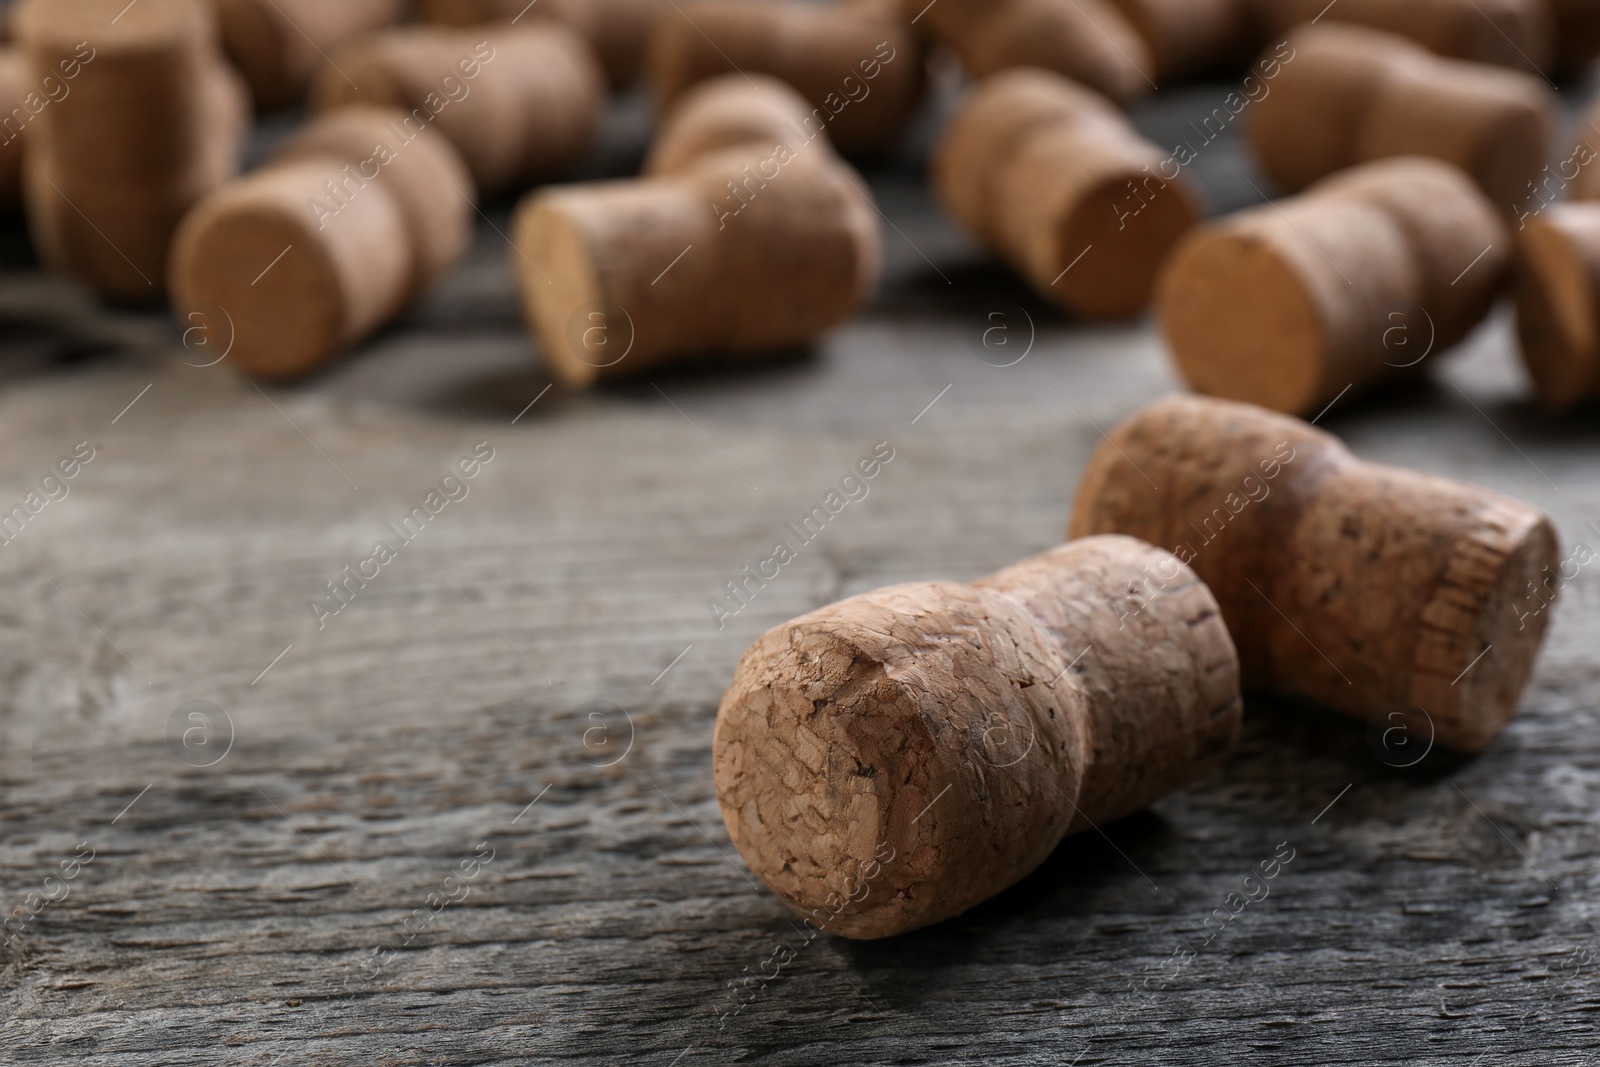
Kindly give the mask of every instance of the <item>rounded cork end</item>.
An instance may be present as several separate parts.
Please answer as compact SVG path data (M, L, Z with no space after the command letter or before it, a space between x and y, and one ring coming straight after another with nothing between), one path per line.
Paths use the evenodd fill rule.
M1174 181L1147 192L1147 201L1128 191L1147 176L1138 170L1109 177L1093 186L1061 220L1057 232L1055 271L1059 279L1054 288L1065 305L1083 316L1095 318L1123 318L1139 314L1149 303L1159 274L1172 249L1199 220L1199 206L1187 188Z
M1046 857L1069 829L1088 749L1081 688L1046 684L1068 667L1021 606L1002 595L950 583L924 583L881 590L824 608L770 631L747 651L721 704L714 742L716 788L730 836L753 871L812 928L852 938L879 938L912 930L958 915L1018 880Z
M1555 409L1567 410L1591 398L1595 391L1600 350L1600 325L1597 321L1594 281L1580 246L1558 212L1575 211L1574 220L1594 216L1588 228L1594 235L1596 245L1600 245L1600 209L1586 205L1574 208L1561 207L1529 222L1518 236L1515 296L1517 325L1523 359L1541 402Z
M1323 388L1327 358L1327 329L1314 294L1302 280L1297 266L1260 233L1242 230L1199 232L1182 244L1167 265L1159 283L1158 304L1163 330L1184 379L1199 393L1255 404L1279 412L1304 413L1313 408Z
M519 278L525 312L538 339L548 372L566 386L578 389L590 387L623 362L633 341L631 321L623 309L612 307L602 298L603 291L590 250L590 239L581 222L564 204L561 193L539 194L518 211L514 224L511 259Z

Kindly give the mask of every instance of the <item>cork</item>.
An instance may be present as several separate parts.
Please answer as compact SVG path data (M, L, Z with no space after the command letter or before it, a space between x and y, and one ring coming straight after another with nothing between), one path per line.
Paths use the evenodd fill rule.
M443 25L468 26L489 22L507 22L546 18L564 24L581 35L595 51L613 88L623 88L635 83L642 73L649 39L657 20L670 11L669 0L543 0L531 5L525 0L421 0L417 7L422 19Z
M514 218L512 264L519 274L524 308L553 376L578 389L708 353L747 359L809 342L853 313L873 291L881 264L881 244L876 212L863 181L815 133L788 120L806 102L773 78L745 83L737 73L703 87L672 112L648 178L558 188L530 195ZM754 130L750 141L716 135L705 115L731 117L734 130ZM751 123L751 111L772 105L768 121ZM704 143L706 152L690 156L675 146ZM774 144L772 130L784 130L789 139Z
M1600 268L1600 202L1552 204L1517 233L1515 295L1517 327L1522 358L1541 404L1563 411L1600 399Z
M1410 737L1472 754L1485 749L1515 716L1550 615L1517 610L1535 583L1560 563L1556 531L1540 510L1476 486L1357 460L1337 439L1298 420L1241 403L1176 396L1145 407L1112 431L1084 471L1069 532L1072 537L1118 532L1169 548L1211 588L1238 650L1244 688L1289 693L1372 722L1404 723Z
M1115 6L1131 24L1147 47L1153 64L1153 79L1161 85L1209 74L1227 73L1244 65L1266 41L1261 22L1249 0L1114 0Z
M1002 70L1025 67L1047 69L1091 88L1126 106L1155 89L1156 63L1138 31L1115 5L1104 0L942 0L930 6L913 0L904 0L904 10L917 18L917 27L954 51L970 75L979 79Z
M1556 22L1549 0L1404 0L1342 0L1330 6L1325 0L1255 0L1270 31L1279 34L1297 25L1316 21L1360 26L1404 37L1441 56L1508 67L1536 74L1553 73L1557 38Z
M1209 590L1170 554L1127 537L1098 537L1064 545L971 585L929 581L890 587L830 605L770 630L746 651L721 702L713 745L717 793L729 834L748 865L783 902L818 930L857 939L884 938L952 918L996 894L1034 870L1068 834L1111 821L1187 784L1218 761L1237 737L1241 713L1237 657Z
M24 135L37 109L41 111L50 105L42 93L30 101L29 94L35 90L29 85L29 68L25 55L17 48L0 48L0 212L9 212L20 205Z
M298 102L304 95L315 71L329 62L327 57L353 39L395 22L402 8L400 0L211 0L220 29L223 48L245 79L258 108L278 108Z
M65 99L42 109L29 126L23 176L29 227L41 257L52 266L77 276L105 297L130 301L158 299L162 294L168 248L177 223L194 203L235 174L248 118L245 87L220 57L209 8L199 0L149 0L132 7L109 0L26 0L17 9L16 28L33 73L41 80L49 72L76 71Z
M587 45L573 31L547 20L529 22L461 31L433 26L405 26L367 36L334 54L332 66L319 70L312 87L313 106L319 113L354 104L398 108L408 113L411 127L436 126L458 149L481 192L488 194L558 176L578 163L597 135L605 108L604 76Z
M686 0L658 21L649 48L648 79L658 104L666 110L679 95L698 82L737 71L747 75L768 74L790 84L808 103L807 131L825 130L833 145L847 153L868 153L887 149L901 132L923 99L924 86L923 56L917 34L892 2L843 0L822 4L791 0L754 4L741 0Z
M1015 70L987 77L956 112L934 154L933 182L946 209L987 246L1027 278L1037 291L1085 318L1114 318L1135 314L1148 304L1158 271L1174 244L1201 218L1199 195L1164 151L1138 134L1124 116L1100 95L1044 70Z
M1373 163L1335 176L1298 197L1243 211L1198 228L1174 252L1159 281L1157 304L1164 332L1180 372L1197 392L1255 403L1281 412L1310 415L1347 392L1354 396L1381 383L1422 372L1428 358L1454 346L1488 314L1505 276L1510 240L1506 224L1464 175L1444 164L1416 157Z
M206 199L185 220L175 243L171 285L179 318L195 311L224 318L230 324L228 358L242 373L276 382L304 377L394 317L465 251L472 230L471 179L455 150L433 129L407 135L404 112L357 107L340 110L310 123L262 170L228 185Z
M731 74L699 82L674 100L653 142L644 167L645 174L673 173L687 168L696 158L718 150L746 144L773 146L783 145L791 151L808 150L831 156L832 148L826 135L808 139L805 123L812 110L803 98L785 83L765 74L743 76Z
M1283 64L1273 90L1255 106L1248 130L1251 143L1264 169L1274 181L1292 192L1327 174L1354 164L1402 155L1424 155L1451 163L1468 172L1503 213L1511 216L1526 196L1526 187L1544 168L1557 100L1548 85L1535 76L1502 68L1439 58L1395 35L1350 26L1316 25L1299 28L1288 38L1295 58Z

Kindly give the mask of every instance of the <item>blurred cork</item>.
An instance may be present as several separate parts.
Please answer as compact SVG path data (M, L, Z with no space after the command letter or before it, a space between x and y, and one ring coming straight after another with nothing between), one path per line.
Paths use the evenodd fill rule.
M223 48L247 81L253 99L259 108L277 108L297 102L303 97L314 73L329 62L328 56L353 39L397 21L403 4L398 0L211 0L220 28Z
M955 52L970 75L980 79L999 71L1026 66L1049 70L1087 86L1126 106L1155 89L1156 63L1136 28L1108 0L941 0L931 5L915 0L904 0L905 11L917 17L917 27Z
M512 265L518 271L524 306L552 374L574 388L638 373L707 352L749 357L808 342L851 315L874 290L882 258L877 216L864 182L828 146L825 136L794 120L811 112L808 103L776 79L735 75L702 84L675 106L662 130L648 178L563 187L529 195L514 219Z
M1556 532L1540 510L1475 486L1357 460L1335 438L1304 423L1248 405L1180 396L1149 405L1114 429L1082 475L1069 537L1119 532L1168 547L1211 587L1238 650L1245 688L1293 693L1371 722L1402 723L1412 738L1470 753L1484 750L1514 717L1541 643L1549 612L1525 617L1515 609L1535 581L1560 562Z
M1485 318L1501 288L1510 254L1510 234L1503 220L1463 173L1435 160L1412 157L1374 163L1337 174L1294 198L1236 213L1198 228L1172 255L1160 279L1158 304L1163 330L1184 378L1199 392L1246 401L1289 413L1311 415L1346 392L1357 393L1384 381L1419 372L1427 356L1449 350Z
M0 48L0 213L20 206L24 143L23 135L35 115L49 105L47 94L40 92L29 100L30 93L36 93L29 85L29 65L25 56L18 48Z
M463 253L472 235L471 179L457 153L435 130L407 128L405 112L360 107L337 110L306 125L266 167L215 192L186 217L175 243L171 287L179 316L203 315L209 338L244 373L268 380L291 380L308 374L397 315Z
M1349 26L1316 25L1297 28L1289 38L1294 57L1285 63L1272 91L1253 108L1248 136L1262 166L1273 180L1293 192L1334 171L1363 162L1409 154L1428 156L1452 163L1469 173L1502 212L1511 216L1545 163L1557 101L1551 89L1538 77L1497 67L1439 58L1395 35Z
M1225 74L1245 65L1267 40L1265 30L1250 0L1113 0L1114 4L1142 38L1152 59L1154 80L1161 86L1204 75Z
M1600 233L1600 202L1556 203L1528 222L1517 236L1516 279L1516 317L1522 357L1542 404L1561 411L1600 400Z
M565 25L586 39L599 58L614 89L635 84L642 72L649 40L658 19L670 12L669 0L540 0L536 4L523 0L420 0L418 8L421 18L438 24L464 27L489 22L520 22L524 19L546 18Z
M1047 71L1017 70L986 78L956 113L935 152L932 180L944 206L973 234L1026 277L1039 292L1084 317L1120 317L1135 314L1149 302L1156 274L1174 244L1200 218L1199 197L1169 154L1143 138L1106 98Z
M17 8L16 27L36 81L75 70L66 98L41 110L30 125L24 165L25 203L36 248L47 263L81 278L104 296L126 300L152 300L162 296L168 247L177 224L192 205L234 174L248 118L245 88L220 57L209 7L199 0L147 0L133 7L115 0L26 0Z
M1280 35L1298 25L1314 22L1356 25L1405 37L1440 56L1513 68L1540 75L1553 73L1558 38L1556 20L1550 0L1339 0L1332 5L1325 0L1254 0L1269 33Z
M918 37L891 0L839 0L824 4L785 0L757 4L741 0L686 0L657 22L649 48L649 82L658 103L666 110L677 97L698 82L735 71L748 75L767 74L791 85L809 104L808 126L825 130L832 143L847 154L881 151L891 146L923 99L924 82L923 57Z
M492 193L555 177L577 165L597 134L605 106L605 82L598 64L587 44L572 31L551 21L529 21L513 26L490 25L468 31L429 26L402 27L367 36L334 54L333 65L319 70L312 88L313 105L320 113L356 103L408 111L412 125L432 125L456 146L481 191Z
M1062 546L970 585L929 582L890 587L834 604L772 629L746 651L720 706L714 742L716 788L729 834L750 868L794 911L829 932L851 938L884 938L957 916L1028 875L1070 833L1111 822L1190 782L1218 761L1238 737L1241 709L1237 655L1209 590L1171 554L1127 537L1095 537Z

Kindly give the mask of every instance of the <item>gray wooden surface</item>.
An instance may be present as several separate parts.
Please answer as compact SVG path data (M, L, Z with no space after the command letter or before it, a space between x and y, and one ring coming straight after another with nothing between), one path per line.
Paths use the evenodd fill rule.
M1081 466L1105 427L1177 385L1150 324L1072 325L989 264L937 214L921 183L917 144L870 175L890 219L886 286L870 313L808 351L757 369L687 371L583 396L550 389L520 322L502 238L509 205L491 205L472 256L414 315L311 384L264 392L216 365L159 315L104 310L32 267L13 223L0 236L0 503L9 508L81 440L96 456L0 553L0 721L6 733L0 828L2 906L41 909L0 952L0 1063L169 1064L1287 1064L1538 1065L1593 1063L1600 995L1600 731L1596 572L1585 569L1567 592L1521 718L1487 754L1470 762L1393 744L1315 708L1253 699L1244 745L1215 775L1106 831L1067 842L1035 876L956 922L884 943L815 940L771 979L774 946L801 941L784 908L751 878L730 847L714 800L709 755L715 704L741 650L766 627L854 590L919 578L973 579L1059 541ZM1530 409L1503 314L1415 390L1334 409L1323 422L1364 456L1478 481L1548 508L1568 540L1600 549L1600 438L1591 415L1555 420ZM896 450L882 476L720 631L706 603L880 439ZM480 441L495 457L421 535L319 630L309 602ZM978 359L979 308L993 298L1021 304L1036 326L1026 359L1002 369ZM1222 209L1256 199L1233 137L1209 146L1196 167ZM1220 85L1175 94L1140 114L1167 141L1227 92ZM1212 912L1286 842L1294 857L1260 899L1222 926ZM593 173L623 172L643 144L643 114L622 115ZM212 733L183 736L193 700L213 702Z

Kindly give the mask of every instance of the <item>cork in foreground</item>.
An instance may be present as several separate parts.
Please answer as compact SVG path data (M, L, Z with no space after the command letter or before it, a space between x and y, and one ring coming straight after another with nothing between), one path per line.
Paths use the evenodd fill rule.
M551 374L570 386L584 387L708 353L754 356L810 341L854 312L877 284L882 237L866 185L808 122L812 109L793 89L770 77L732 74L700 84L679 100L662 125L644 178L569 186L529 195L516 211L510 260L519 277L523 303Z
M1469 754L1487 747L1514 716L1542 640L1549 613L1522 618L1516 607L1560 562L1556 531L1539 509L1472 485L1358 460L1335 438L1300 421L1245 404L1180 396L1149 405L1114 430L1084 470L1069 537L1119 532L1168 546L1210 586L1237 646L1245 689L1273 689L1305 697L1365 720L1392 722L1400 715L1416 735Z
M1506 68L1439 58L1402 37L1357 27L1322 24L1300 27L1287 38L1295 58L1286 62L1273 90L1253 110L1247 134L1264 170L1280 185L1294 192L1332 172L1355 164L1404 155L1422 155L1452 163L1470 174L1501 213L1510 217L1527 196L1527 188L1546 163L1558 101L1552 89L1539 77Z
M834 604L768 631L746 652L721 703L714 741L715 778L725 823L744 860L787 905L822 929L851 938L885 938L957 916L1023 878L1068 834L1117 819L1182 786L1219 760L1237 738L1241 713L1237 655L1210 591L1171 554L1127 537L1097 537L1067 544L970 585L934 581L890 587ZM861 879L862 864L873 864L877 876Z
M1164 332L1182 374L1197 391L1309 417L1342 394L1422 372L1428 357L1450 350L1487 316L1504 280L1511 242L1507 224L1461 171L1431 159L1413 157L1368 164L1327 178L1299 197L1249 209L1202 226L1181 243L1162 271L1157 299Z
M1160 176L1167 153L1138 134L1126 117L1102 96L1053 73L1020 69L988 77L955 114L936 151L932 167L934 184L944 205L967 229L1028 278L1037 291L1086 317L1121 317L1135 314L1149 302L1156 274L1175 242L1199 220L1199 198L1184 175Z

